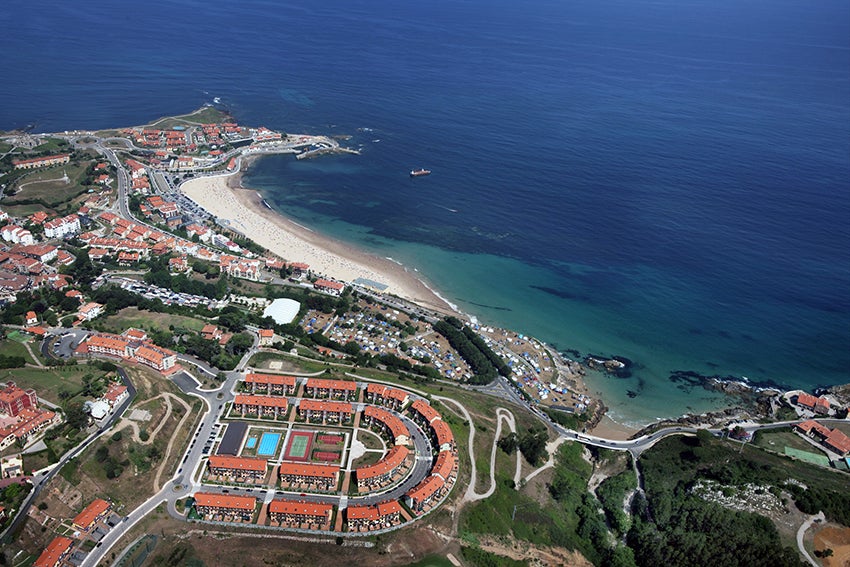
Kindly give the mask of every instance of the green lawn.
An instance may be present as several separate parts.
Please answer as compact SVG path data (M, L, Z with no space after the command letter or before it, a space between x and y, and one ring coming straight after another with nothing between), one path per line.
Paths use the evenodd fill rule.
M90 162L89 160L81 160L77 166L73 162L60 166L49 167L42 170L37 170L20 178L15 185L18 190L14 195L6 198L4 202L13 205L20 200L39 200L45 202L48 206L59 207L89 189L81 184L85 177L85 172ZM61 179L66 173L70 181L66 183Z
M27 363L35 363L32 357L22 343L22 341L10 336L10 340L0 341L0 354L8 356L22 356ZM38 344L34 343L33 345L36 350L38 349Z
M81 388L83 375L91 374L98 378L103 377L106 373L96 367L85 365L50 368L21 368L0 370L0 381L14 381L19 387L36 389L38 396L56 404L60 403L58 392L63 389L72 393L77 393Z
M200 331L207 322L200 319L179 315L141 311L135 307L128 307L107 318L103 322L104 327L119 334L130 327L134 327L149 330L155 329L168 330L170 326L178 327L194 331Z
M767 430L758 432L755 436L753 442L756 446L782 454L785 447L789 447L798 450L817 453L817 449L788 428L780 430Z
M176 125L182 125L202 123L219 123L224 121L228 118L227 114L213 107L205 107L195 112L190 114L172 117L164 117L150 124L152 126L162 129L170 128Z

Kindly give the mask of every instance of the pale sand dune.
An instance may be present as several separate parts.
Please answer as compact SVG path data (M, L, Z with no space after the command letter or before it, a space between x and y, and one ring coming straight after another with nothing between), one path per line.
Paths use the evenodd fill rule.
M450 306L412 274L394 262L366 254L342 243L318 234L295 223L268 209L262 204L256 191L242 188L240 184L241 174L199 178L185 182L181 187L183 193L215 216L229 221L231 227L288 261L308 263L313 271L341 281L350 282L361 277L390 286L384 293L393 294L423 306L445 312L452 311Z

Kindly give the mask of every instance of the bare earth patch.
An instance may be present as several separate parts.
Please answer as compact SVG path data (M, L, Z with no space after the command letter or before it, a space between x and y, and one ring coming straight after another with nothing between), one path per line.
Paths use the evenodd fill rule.
M821 552L827 549L831 549L834 554L830 557L820 559L825 567L843 567L850 566L850 528L834 524L829 524L817 532L814 537L814 545L816 551Z

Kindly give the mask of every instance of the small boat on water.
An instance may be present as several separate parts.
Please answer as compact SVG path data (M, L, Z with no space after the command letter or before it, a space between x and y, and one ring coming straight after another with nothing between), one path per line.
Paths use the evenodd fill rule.
M412 170L410 172L410 176L413 177L425 176L431 174L431 170L429 170L422 168L424 169Z

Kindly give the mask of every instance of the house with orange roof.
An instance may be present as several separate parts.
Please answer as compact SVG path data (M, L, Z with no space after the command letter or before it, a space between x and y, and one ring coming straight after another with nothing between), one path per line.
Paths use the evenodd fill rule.
M67 558L69 558L73 549L74 540L63 536L57 536L51 542L43 551L33 564L33 567L60 567Z
M169 271L173 272L182 273L188 272L191 268L188 262L187 256L183 255L184 256L174 257L169 259Z
M125 399L129 396L127 387L122 384L114 383L115 382L109 384L109 388L101 398L109 404L110 408L113 408L121 403Z
M354 411L351 403L331 401L324 401L305 399L301 399L297 408L298 416L308 422L325 423L323 422L336 423L340 423L350 420Z
M245 387L250 389L251 393L255 394L259 392L270 395L283 395L292 396L296 393L297 381L294 376L256 373L250 373L245 376Z
M455 451L455 446L454 437L449 425L441 419L435 421L430 424L431 429L433 433L435 441L435 445L439 451Z
M410 509L415 513L421 513L444 494L446 488L444 480L440 476L431 475L425 479L415 487L407 492L404 497L405 501Z
M274 329L259 329L258 332L259 346L269 346L273 343L274 337Z
M28 311L25 316L25 325L30 326L38 324L38 317L34 311Z
M28 217L30 221L34 224L39 225L43 224L47 219L49 215L43 211L37 211Z
M357 384L353 381L316 378L308 378L305 385L305 395L312 397L329 398L348 400L356 398Z
M266 459L249 458L220 455L210 455L208 461L208 466L209 474L220 477L224 477L238 481L242 481L246 480L250 481L263 480L267 472L267 463Z
M14 382L10 381L4 384L5 387L0 391L0 412L11 417L16 417L23 411L29 409L37 409L38 405L37 395L34 389L29 388L25 390L17 386Z
M366 400L372 403L386 406L400 412L409 400L409 396L407 392L399 389L390 387L375 383L368 383L366 390Z
M175 353L167 349L146 342L145 345L136 349L133 358L137 361L161 372L166 372L172 369L176 364L177 357Z
M345 512L346 516L346 526L348 531L367 531L391 527L400 521L401 507L398 501L391 500L371 506L358 505L348 506Z
M329 280L320 278L315 281L313 285L315 290L337 296L341 295L345 287L343 283L331 281Z
M78 318L85 321L89 321L97 317L102 314L104 305L94 302L89 302L80 308L78 312Z
M98 522L106 517L111 509L111 505L108 501L98 498L93 501L82 511L75 517L72 523L72 527L83 532L89 532Z
M240 412L243 417L247 415L267 416L277 418L286 416L288 408L288 404L287 399L283 397L265 396L238 394L234 397L233 407L233 411Z
M356 476L358 489L363 490L369 489L375 487L381 487L392 481L393 478L400 474L409 467L409 452L408 448L400 445L394 445L381 460L374 464L358 468L355 472Z
M269 518L274 523L291 527L298 527L306 529L317 529L321 530L328 529L334 505L322 503L282 500L272 500L268 507Z
M456 464L456 460L453 453L450 451L441 451L438 455L433 467L431 473L440 477L447 483L453 478Z
M256 507L256 498L244 496L237 496L222 494L198 492L194 494L195 509L201 517L214 519L219 518L225 521L233 520L237 521L250 522L253 518Z
M279 466L278 475L281 483L287 485L292 488L311 486L323 491L336 490L339 479L340 468L335 465L327 465L307 463L282 462Z
M382 432L388 434L396 445L407 445L409 442L409 431L400 418L381 408L373 406L366 406L362 415L362 423L376 427Z
M441 419L440 414L423 399L418 399L409 406L415 421L428 425L436 420Z

